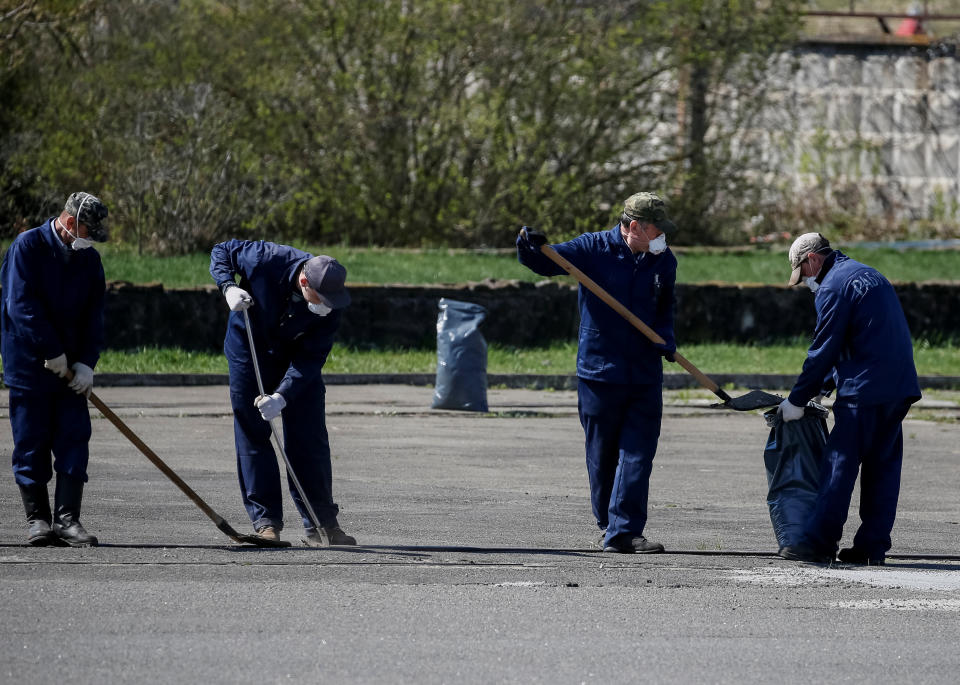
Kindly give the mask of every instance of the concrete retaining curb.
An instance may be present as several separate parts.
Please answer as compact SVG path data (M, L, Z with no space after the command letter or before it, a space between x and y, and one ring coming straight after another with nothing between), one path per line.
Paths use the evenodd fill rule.
M410 348L433 348L436 344L437 303L441 297L479 304L488 311L480 331L487 342L520 347L541 345L549 341L569 341L578 339L578 288L569 282L556 280L538 282L494 281L453 286L417 286L350 284L352 303L344 315L336 340L346 345ZM812 297L805 288L710 283L677 285L676 338L685 345L710 341L754 343L809 337L817 321ZM106 294L105 337L109 349L121 350L145 347L180 347L190 350L221 351L229 313L217 288L166 289L161 285L135 285L111 281ZM960 283L895 284L914 339L951 340L960 337L960 307L949 304L960 301Z

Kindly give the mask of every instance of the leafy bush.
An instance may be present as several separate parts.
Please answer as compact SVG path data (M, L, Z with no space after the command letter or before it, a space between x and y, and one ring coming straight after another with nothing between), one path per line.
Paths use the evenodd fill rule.
M214 241L240 235L325 243L392 246L508 246L521 222L541 226L558 239L612 224L625 196L646 188L670 197L687 244L719 242L742 221L742 199L756 182L732 143L762 105L766 58L793 36L796 2L731 0L510 2L506 0L344 2L227 0L28 2L0 18L0 85L3 91L0 231L5 237L57 210L68 192L82 188L100 194L110 207L115 236L141 249L162 254L208 249Z

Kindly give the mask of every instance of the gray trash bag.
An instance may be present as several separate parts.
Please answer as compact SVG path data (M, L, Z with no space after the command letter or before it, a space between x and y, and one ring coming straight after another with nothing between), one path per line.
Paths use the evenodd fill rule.
M487 357L487 343L478 329L486 316L485 308L476 304L441 298L439 302L440 311L437 324L437 347L438 359L435 389L432 408L488 412L486 367Z
M796 421L784 422L775 408L764 413L765 422L771 428L764 453L764 459L768 483L767 503L775 535L781 548L796 544L802 534L803 528L815 504L819 487L823 449L829 434L826 421L829 411L821 405L811 402L805 407L805 415Z

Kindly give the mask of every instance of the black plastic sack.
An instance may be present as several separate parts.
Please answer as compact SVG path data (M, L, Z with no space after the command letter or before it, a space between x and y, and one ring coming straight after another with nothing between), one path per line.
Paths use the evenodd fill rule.
M486 366L487 358L487 344L479 330L480 325L486 317L486 308L476 304L441 298L439 302L440 311L437 323L437 347L438 359L435 389L432 408L478 411L488 411Z
M828 436L826 418L829 412L825 407L811 402L806 406L804 416L796 421L784 422L775 408L763 413L766 422L771 428L764 453L764 459L768 483L767 503L775 535L781 548L798 542L807 519L815 504L819 486L823 449Z

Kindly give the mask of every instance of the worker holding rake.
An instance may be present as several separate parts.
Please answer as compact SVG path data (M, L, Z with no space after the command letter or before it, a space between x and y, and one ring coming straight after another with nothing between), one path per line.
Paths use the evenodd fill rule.
M665 204L656 194L641 192L627 198L619 222L609 230L582 235L570 241L552 246L553 250L603 288L659 334L662 344L654 343L595 294L581 285L579 292L580 325L577 363L579 416L585 433L585 450L593 514L602 533L601 544L604 551L622 553L655 553L664 551L664 545L645 539L649 482L661 428L663 368L661 358L674 362L674 290L677 262L665 241L678 230L667 216ZM541 249L548 241L543 234L525 227L517 239L518 261L542 276L565 274L564 269L546 257Z
M286 464L291 495L307 530L303 541L309 546L356 545L356 540L341 529L337 521L338 507L332 497L331 456L325 420L325 389L321 373L350 296L345 286L346 270L333 257L312 255L292 247L264 241L231 240L215 245L211 253L210 272L231 309L224 346L229 365L230 396L233 409L239 478L244 505L258 535L276 542L283 527L281 479L276 455L270 443L273 419L282 418L284 443L273 433Z

